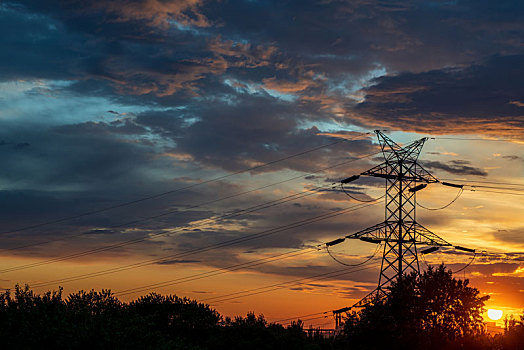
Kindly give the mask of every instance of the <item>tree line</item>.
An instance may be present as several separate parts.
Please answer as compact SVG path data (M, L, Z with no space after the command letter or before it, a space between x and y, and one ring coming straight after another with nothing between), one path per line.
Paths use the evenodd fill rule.
M110 290L94 291L80 291L64 297L61 289L38 295L27 286L17 286L0 294L0 336L2 349L195 349L367 349L405 349L409 347L428 350L449 349L524 350L524 312L518 320L507 320L504 334L492 337L486 333L482 318L486 296L481 296L478 290L469 286L468 280L457 279L442 265L437 268L431 268L420 275L413 273L391 284L388 298L379 300L357 312L351 313L345 320L344 327L334 336L326 337L319 332L305 330L300 319L288 326L268 322L263 316L249 313L244 317L224 317L206 304L173 295L148 294L130 302L121 302Z

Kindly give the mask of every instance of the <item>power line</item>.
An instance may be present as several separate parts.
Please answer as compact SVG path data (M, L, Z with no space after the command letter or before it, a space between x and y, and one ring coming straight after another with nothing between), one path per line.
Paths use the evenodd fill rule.
M524 191L524 189L522 188L506 187L498 186L478 185L465 184L464 186L465 186L473 188L470 190L483 189L493 189L504 190L515 191L519 192L520 191Z
M418 206L424 209L433 211L445 209L446 208L453 204L462 194L464 190L463 188L460 188L455 198L445 205L440 207L434 208L427 207L423 205L418 202L416 202L417 206Z
M300 321L305 322L309 321L316 320L323 318L327 318L328 316L327 314L325 315L315 317L307 318L302 319L301 317L300 319L299 317ZM291 322L285 322L288 324L292 324L293 321L289 321Z
M208 204L214 203L246 194L258 191L290 180L290 179L245 191L210 201L191 206L182 212L201 207ZM175 213L179 213L182 211L176 210L172 210L164 213L128 222L107 227L111 229L127 226L134 224L148 221L169 215ZM61 238L51 240L9 248L0 249L4 251L9 251L46 244L86 235L83 231L82 233L71 235ZM328 188L328 185L325 186L320 186L313 189L303 191L297 194L290 195L255 206L256 207L275 202L285 199L295 197L305 192L313 192L304 196L314 194L316 189ZM215 219L207 219L206 224L210 221L215 221ZM235 216L239 211L236 211L234 214ZM239 212L244 212L244 209ZM227 219L231 214L228 214ZM247 209L254 208L251 207Z
M360 135L350 139L340 139L334 142L301 152L282 158L255 166L217 177L186 186L164 192L157 194L144 197L134 200L103 208L93 210L78 214L44 222L6 231L0 232L0 234L5 234L18 232L68 221L79 218L92 215L111 210L158 198L205 184L211 183L246 172L258 169L280 162L299 156L303 155L343 142L352 141L363 135Z
M451 273L455 274L460 272L466 269L472 264L475 259L477 255L477 253L475 252L472 257L470 261L463 267L458 270L457 270Z
M134 239L110 245L81 252L75 253L60 257L50 259L39 262L23 265L2 270L0 270L0 273L10 272L23 269L44 265L60 261L69 260L75 258L98 253L145 241L157 236L176 233L185 229L177 229L179 230L165 232L163 231L152 234L146 237ZM259 205L252 207L247 210L241 210L231 214L224 215L218 219L222 220L225 218L229 219L243 214L281 204L289 200L279 202L282 200L276 200L277 203L262 207ZM205 220L198 225L190 225L189 227L195 228L196 227L200 227L216 221L218 220L210 218L210 219ZM346 164L370 156L371 154L342 163ZM341 165L339 164L326 168L331 168ZM286 196L291 197L296 195ZM320 170L316 172L322 171Z
M524 193L506 192L499 191L495 191L483 189L471 189L468 191L475 192L484 192L501 194L512 195L520 196L524 196Z
M311 247L307 247L288 252L279 254L245 263L237 264L194 275L179 278L156 283L115 292L116 294L125 295L148 290L155 288L159 288L186 282L202 279L243 269L266 264L270 262L283 260L288 258L310 253L311 250L318 251L317 249Z
M274 323L281 322L298 320L298 319L302 320L302 317L308 317L321 315L325 315L330 311L320 311L322 312L317 312L310 314L292 317L287 318L283 318L275 321L271 321ZM320 317L316 317L316 318L320 318L325 316L318 316Z
M289 321L293 321L299 319L303 317L308 317L320 315L324 315L328 313L330 311L322 311L324 312L320 312L303 315L299 316L282 319L279 319L271 322L275 323ZM323 317L325 316L320 316Z
M202 203L188 207L185 211L221 201L254 192L274 186L308 176L344 165L375 155L380 152L374 152L376 153L369 154L319 169L309 173L296 176L270 184L244 191L231 195ZM82 233L75 234L55 239L46 240L46 241L23 245L15 247L0 249L0 251L9 251L42 245L54 242L66 240L85 235L83 231ZM107 227L108 228L112 229L148 221L169 215L173 213L180 213L179 209L170 211L136 220Z
M441 137L428 137L429 139L436 140L447 140L466 141L478 141L497 142L511 142L522 141L519 139L495 139L475 138L461 138Z
M326 245L326 250L329 256L336 262L342 265L347 266L359 266L364 264L373 259L379 250L381 246L381 244L377 244L377 246L373 254L364 261L359 263L354 264L350 264L343 262L334 256L329 249L329 245Z
M326 322L321 322L320 320L314 323L310 323L308 328L304 330L308 332L312 330L314 335L318 330L323 331L336 331L333 329L325 329L324 327L331 324L332 325L333 324L333 320L330 320ZM328 318L327 314L324 318ZM317 323L320 322L322 323Z
M299 198L314 194L315 192L303 194L301 193L284 197L284 198L269 202L261 205L257 205L249 208L220 216L217 218L210 218L200 222L199 224L186 226L185 228L180 228L176 230L166 231L168 232L161 231L150 235L146 237L138 238L102 247L67 255L46 260L39 262L23 265L7 269L0 270L0 273L9 272L48 264L60 261L69 260L75 258L80 257L118 248L148 240L153 237L181 232L189 228L197 228L226 219L230 219L238 216L274 206ZM291 199L290 200L289 197L295 197ZM296 196L300 195L300 197L296 197Z
M285 318L277 319L279 320L271 321L274 323L287 321L291 321L301 319L299 320L306 321L311 319L303 319L301 318L308 317L319 315L326 315L326 316L322 316L311 318L314 319L320 318L322 317L326 317L329 313L333 312L333 310L327 310L329 311L324 311L303 315ZM365 267L353 270L349 272L345 271L351 269L344 269L336 271L334 272L344 271L344 274L348 273L352 273L359 272L364 270L368 270L374 267L375 266L367 266L369 267ZM305 277L307 278L299 279L302 280L308 279L319 280L313 278ZM330 278L341 275L338 273L335 275L329 276L332 277ZM208 299L203 299L206 300L210 300Z
M156 259L153 259L137 263L130 264L123 266L95 272L78 275L46 282L38 283L33 286L38 287L49 285L56 283L65 283L115 273L131 269L137 268L172 259L180 258L229 246L257 239L287 230L300 227L350 212L365 208L375 204L369 204L365 205L358 205L343 209L339 209L333 212L320 215L271 229L251 234L238 238L229 240L200 248L196 248L188 251L171 255Z
M288 287L288 285L299 285L307 283L305 282L301 282L310 280L313 281L318 281L328 279L362 271L371 269L377 266L373 265L369 265L371 266L361 267L357 269L343 269L334 271L330 273L324 273L312 276L302 278L291 281L284 282L268 286L256 288L250 290L227 294L225 295L212 298L203 299L203 301L207 301L214 300L214 303L217 303L257 295L282 289Z
M508 185L515 186L519 186L524 187L524 184L522 183L515 183L503 182L485 181L466 179L453 179L445 178L440 180L446 181L450 181L466 183L480 183L495 184Z
M353 196L348 192L346 190L343 183L340 183L340 186L343 192L349 197L355 200L360 202L367 203L374 202L381 199L385 197L385 193L384 195L374 199L366 200L359 199Z
M62 261L106 251L141 242L146 241L153 237L181 232L189 228L198 228L210 224L237 217L242 215L271 207L311 195L317 192L309 189L310 193L300 193L288 196L259 205L253 206L249 208L240 210L229 214L225 214L221 216L207 219L198 224L186 226L186 227L165 232L161 231L142 238L138 238L106 246L55 258L36 263L28 264L20 266L22 268L27 268L55 262ZM0 270L0 273L7 272L11 271Z
M279 260L285 259L299 255L305 254L310 252L304 250L310 250L319 251L319 247L325 244L324 242L313 247L306 247L289 252L278 254L274 256L255 260L247 263L243 263L230 266L212 271L201 273L194 275L179 278L148 285L115 292L116 294L123 295L127 295L148 290L152 288L164 287L187 282L226 273L248 267L250 268L256 266ZM220 299L234 295L244 294L247 292L259 290L296 282L308 279L313 279L320 276L326 278L335 276L339 276L341 271L345 273L349 269L344 269L325 274L320 274L303 278L297 280L289 281L268 286L256 288L251 290L232 293L216 297L205 299L207 301L215 299Z

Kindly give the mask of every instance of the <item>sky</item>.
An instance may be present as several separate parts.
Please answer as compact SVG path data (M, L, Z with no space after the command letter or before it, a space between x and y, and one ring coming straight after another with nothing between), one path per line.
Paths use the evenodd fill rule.
M63 286L65 292L106 288L126 301L153 291L187 296L209 304L225 315L263 314L271 322L350 306L376 287L381 256L375 244L347 240L331 249L332 259L321 244L384 221L384 200L361 204L330 184L378 165L382 160L373 130L381 130L402 145L427 136L419 162L439 180L468 185L454 203L440 211L417 208L417 221L448 242L483 252L472 261L472 254L445 248L420 260L421 269L444 262L458 277L470 279L470 285L491 296L486 306L512 314L524 310L524 41L524 7L520 1L383 1L372 0L266 1L192 0L40 1L1 1L0 6L0 184L0 288L29 283L38 293ZM418 203L433 209L447 205L459 194L458 189L434 183L416 194ZM384 181L362 178L345 187L358 200L372 200L384 195ZM328 313L305 323L329 327L333 322Z

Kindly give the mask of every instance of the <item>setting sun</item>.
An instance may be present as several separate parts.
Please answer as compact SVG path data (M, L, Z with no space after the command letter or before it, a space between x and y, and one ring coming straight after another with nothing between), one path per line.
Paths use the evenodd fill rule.
M502 317L503 313L502 310L492 309L488 309L487 313L489 318L494 321L498 320Z

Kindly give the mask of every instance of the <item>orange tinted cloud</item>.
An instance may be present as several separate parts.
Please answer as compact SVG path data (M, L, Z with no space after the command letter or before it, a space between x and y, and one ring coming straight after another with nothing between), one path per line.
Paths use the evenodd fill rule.
M274 90L283 93L295 93L303 91L311 87L317 86L319 84L313 80L304 78L298 80L298 81L294 82L287 80L277 80L276 77L269 78L263 79L264 87L268 89Z
M253 45L246 43L235 42L232 40L222 40L221 36L218 36L209 41L207 49L213 54L218 57L227 57L228 63L229 66L249 68L254 68L264 66L268 66L272 64L271 60L278 50L276 46Z
M117 21L138 20L144 20L150 22L152 25L165 28L169 26L169 21L172 20L177 22L182 25L190 26L205 27L209 26L210 24L207 18L199 12L199 7L203 2L200 0L175 0L171 1L151 0L134 1L122 0L116 1L99 2L92 7L97 10L102 10L117 15Z

